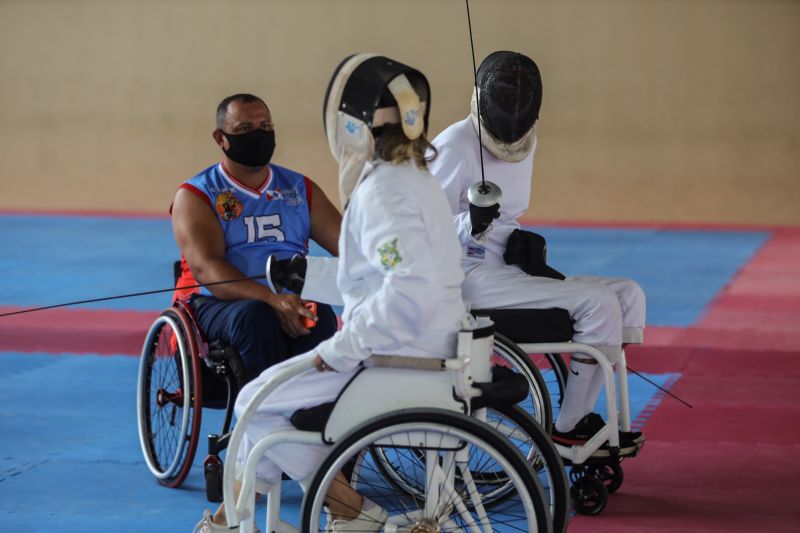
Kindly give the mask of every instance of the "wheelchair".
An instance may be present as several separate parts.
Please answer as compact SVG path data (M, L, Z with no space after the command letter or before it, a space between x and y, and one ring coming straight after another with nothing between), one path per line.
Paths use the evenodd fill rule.
M227 446L232 423L235 398L246 378L242 361L235 349L207 338L197 323L190 305L179 300L159 314L148 330L141 353L137 386L137 415L140 444L148 469L161 484L171 488L178 488L189 474L199 443L203 407L226 410L221 432L208 436L208 452L204 465L207 500L214 502L222 501L222 473L223 463L219 456ZM179 267L178 261L175 266L177 275Z
M579 353L597 360L605 376L605 397L608 419L605 426L584 445L568 447L554 444L565 465L570 466L570 496L573 507L580 514L597 515L607 506L608 496L620 488L625 478L621 463L625 458L635 457L642 447L623 457L619 450L619 431L630 431L631 427L626 363L624 351L616 366L617 383L614 368L602 352L591 346L571 341L574 334L573 323L567 311L562 309L481 309L471 311L475 316L487 316L494 322L497 331L494 342L494 354L514 362L511 367L520 373L515 362L521 358L531 358L540 372L545 383L547 400L542 405L552 407L553 412L539 417L548 420L556 419L566 386L569 371L560 353ZM530 412L537 409L534 399L530 398L520 405ZM608 457L599 457L592 455L608 441ZM532 391L536 382L531 382Z
M243 465L238 465L236 452L226 454L223 490L227 525L245 533L254 531L256 492L267 494L265 532L326 531L328 517L323 504L335 477L342 472L353 488L382 507L389 514L383 531L412 532L457 531L565 531L567 515L567 493L563 465L545 431L520 408L512 409L502 401L491 400L492 392L506 389L505 383L494 381L490 354L493 341L491 322L482 318L476 327L465 327L459 334L457 353L455 358L419 358L373 355L347 384L334 403L296 412L291 421L296 428L275 432L252 444ZM269 448L280 443L330 444L331 448L316 472L300 482L305 491L299 529L280 520L281 479L269 485L256 477L256 468ZM314 367L312 353L296 357L261 388L245 407L230 439L230 450L239 450L246 428L259 405L282 383ZM542 490L543 471L549 476L549 489ZM241 490L237 500L234 489L237 478L241 480ZM303 411L321 416L297 418ZM529 444L528 449L518 446L520 440Z

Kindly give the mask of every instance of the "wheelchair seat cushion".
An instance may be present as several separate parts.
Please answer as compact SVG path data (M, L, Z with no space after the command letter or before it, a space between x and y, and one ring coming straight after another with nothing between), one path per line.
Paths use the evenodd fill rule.
M476 316L488 316L494 322L496 331L518 344L531 343L560 342L566 342L571 340L574 334L573 321L566 310L555 308L549 309L474 309L470 312Z
M483 395L471 399L471 406L472 410L480 409L486 407L493 407L514 405L525 399L528 395L529 391L529 387L527 379L522 375L514 372L510 369L505 367L496 366L492 368L492 379L491 383L474 383L473 386L481 390Z

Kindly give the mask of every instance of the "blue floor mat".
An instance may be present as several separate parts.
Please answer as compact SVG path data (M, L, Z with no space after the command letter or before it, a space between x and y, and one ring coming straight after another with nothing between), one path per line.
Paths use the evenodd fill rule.
M0 392L0 512L3 532L56 531L189 531L204 509L217 507L206 501L202 468L207 443L201 440L191 473L180 490L161 487L148 472L141 453L136 426L136 385L138 358L123 356L64 355L0 353L0 360L7 378ZM284 490L283 519L298 524L302 494L295 483L288 483ZM631 381L632 418L653 399L654 389L633 377ZM222 411L205 409L201 434L216 433L221 429ZM648 375L661 383L671 377ZM263 516L263 501L258 508L259 517Z
M170 287L172 283L172 262L179 257L169 219L140 219L27 215L0 215L0 249L15 251L0 256L0 268L5 274L0 280L0 305L39 306ZM549 262L566 274L585 274L628 277L640 282L648 297L648 325L685 327L694 323L713 299L771 234L765 231L711 231L644 229L564 228L535 228L548 239ZM169 293L88 304L88 308L101 309L158 311L170 302ZM323 255L324 251L312 242L312 255Z

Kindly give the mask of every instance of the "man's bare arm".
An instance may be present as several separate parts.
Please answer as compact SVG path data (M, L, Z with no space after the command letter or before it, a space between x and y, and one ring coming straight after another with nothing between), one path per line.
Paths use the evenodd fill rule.
M320 187L316 185L313 181L309 180L311 184L312 202L310 213L311 227L311 238L336 258L338 255L338 242L341 226L342 216L336 208L330 201Z

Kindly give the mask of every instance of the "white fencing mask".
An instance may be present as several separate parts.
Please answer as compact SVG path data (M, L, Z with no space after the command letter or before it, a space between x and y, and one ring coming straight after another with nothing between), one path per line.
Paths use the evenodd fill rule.
M365 173L365 165L373 159L375 151L375 138L372 130L387 124L401 124L405 136L411 140L416 139L427 130L430 96L429 82L421 72L391 59L374 54L360 53L346 58L337 66L326 92L323 110L323 121L328 142L333 156L339 164L339 191L342 208L346 207L353 192Z

